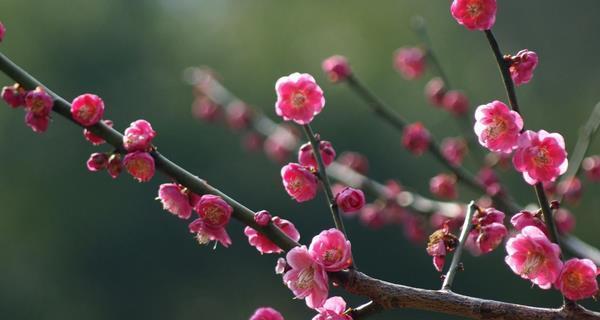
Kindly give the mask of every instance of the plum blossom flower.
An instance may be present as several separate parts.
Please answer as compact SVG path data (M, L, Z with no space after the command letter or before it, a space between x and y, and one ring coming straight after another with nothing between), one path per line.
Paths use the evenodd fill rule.
M536 212L526 211L528 210L523 210L513 216L510 221L514 228L518 231L520 231L527 226L532 226L536 227L543 232L548 236L548 231L546 225L541 216L541 211Z
M150 180L154 175L155 171L155 163L153 157L149 153L145 152L135 151L137 152L130 153L125 156L122 162L128 173L140 182L146 182Z
M405 148L406 148L411 152L416 155L421 155L428 149L430 141L430 134L420 121L406 126L403 131L402 142Z
M346 57L339 55L335 55L325 59L322 63L322 67L323 71L327 74L328 78L334 83L340 82L346 80L352 73L351 69Z
M581 180L577 177L570 177L558 183L556 191L563 196L565 201L575 204L578 202L581 197L583 190Z
M25 121L26 125L30 127L33 131L37 133L41 133L45 132L48 128L50 119L49 115L45 115L39 116L32 112L27 112L25 116Z
M130 152L133 151L146 151L151 145L153 139L155 138L156 134L151 125L148 121L142 119L132 122L129 127L125 130L123 138L123 144L126 150Z
M95 153L91 154L89 159L87 160L86 165L89 171L95 172L103 170L107 168L108 162L108 156L104 153Z
M250 320L285 320L281 313L274 309L270 307L262 307L257 309L254 313L249 319Z
M316 310L320 313L312 318L312 320L352 320L351 316L344 314L347 308L345 300L341 297L335 296L326 300L323 306Z
M35 90L28 92L25 98L25 107L28 112L34 114L35 116L42 117L47 116L51 112L53 105L53 100L51 96L41 87L37 87Z
M431 193L441 198L448 199L455 199L458 195L456 184L456 176L450 174L446 174L442 173L435 176L430 179L430 183L429 185Z
M222 114L222 110L220 105L219 105L209 98L205 96L198 96L194 101L192 105L192 115L196 118L203 121L210 122L216 121Z
M473 229L469 233L467 240L467 246L475 255L489 253L495 249L502 241L508 232L504 224L505 214L502 212L493 208L488 208L484 210L478 210L474 216L472 221L473 225Z
M182 219L187 219L191 216L192 212L192 206L191 206L187 191L184 187L178 184L174 183L167 183L159 185L158 195L157 199L161 201L164 210L166 210Z
M277 95L277 100L275 107L277 115L282 116L285 121L291 120L301 125L309 124L316 115L320 113L324 106L325 102L322 89L317 84L314 78L308 74L293 73L288 76L284 76L277 80L275 87Z
M443 101L446 91L445 85L442 79L438 77L434 77L428 82L425 87L425 96L431 105L438 107L443 107Z
M409 80L415 79L419 77L423 74L425 70L426 58L426 54L421 48L417 47L404 47L396 50L394 54L394 67L401 73L403 77Z
M27 95L27 91L21 86L17 82L12 86L6 86L2 88L1 95L2 99L12 108L17 108L25 105L25 96Z
M335 200L339 208L346 213L351 212L355 212L359 210L364 206L365 202L365 198L364 194L361 189L357 189L350 187L346 187L335 195Z
M189 226L190 232L195 233L197 239L200 244L205 244L211 241L217 241L227 248L231 244L231 240L225 229L231 217L233 210L233 208L219 196L207 194L200 197L198 201L194 205L194 210L198 213L199 218L193 221Z
M72 117L75 121L83 126L88 127L94 125L100 121L104 114L105 107L103 100L99 96L92 94L82 94L74 99L71 104L71 113Z
M263 145L264 151L269 158L279 163L283 163L287 160L291 153L296 147L298 143L298 138L292 128L285 126L279 126L276 130L268 136Z
M296 163L290 163L281 169L281 174L284 187L289 195L298 202L304 202L313 199L316 195L318 185L318 181L315 175L305 167L302 166Z
M263 227L268 225L272 218L269 212L265 210L261 210L254 215L254 220L258 225Z
M486 193L492 196L496 194L501 191L501 185L499 179L493 169L489 167L483 167L477 174L476 179L486 187Z
M241 101L235 101L226 106L226 118L228 126L235 131L247 128L250 124L252 120L252 109L245 103Z
M522 173L526 182L532 185L541 182L553 181L567 170L568 164L567 154L563 137L557 133L549 133L543 130L536 132L528 130L519 136L518 143L518 147L513 157L513 164L516 170Z
M283 275L283 280L286 285L292 291L296 298L302 299L306 299L307 306L313 309L323 306L328 295L329 284L328 283L328 276L323 266L314 259L305 246L302 246L294 248L287 253L286 258L287 264L291 269Z
M2 22L0 22L0 43L3 40L6 33L6 28Z
M557 279L561 271L563 264L560 258L560 249L558 245L551 242L541 230L533 226L526 226L521 231L521 233L509 239L506 245L507 255L504 260L514 273L525 279L528 279L543 289L549 289Z
M107 171L109 174L113 179L117 177L121 172L123 167L121 159L121 155L117 153L114 153L109 157L107 167Z
M509 56L505 59L510 63L509 70L512 79L515 85L518 86L528 83L533 77L533 72L536 67L538 63L538 57L536 53L532 51L526 49L520 51L514 56Z
M301 165L312 169L313 170L317 170L318 166L312 147L311 143L305 143L299 148L298 157L298 161ZM319 142L319 151L324 165L327 166L333 162L336 156L336 153L332 146L331 142L323 140Z
M284 274L286 270L287 266L287 262L286 262L285 258L279 257L276 263L275 269L275 273L277 274Z
M441 146L441 150L444 157L446 159L454 166L460 166L462 163L464 158L468 151L466 142L463 138L459 137L454 138L450 137L449 138L445 138L442 142Z
M323 231L318 235L313 238L309 247L309 251L315 260L322 265L326 271L340 271L349 267L352 262L351 245L342 232L337 229L331 229Z
M247 226L244 230L244 234L248 237L249 244L254 247L262 254L280 253L284 251L271 241L265 236L251 227ZM280 218L276 216L272 218L273 223L278 227L290 238L295 241L297 241L300 239L300 235L296 228L290 221Z
M596 182L600 181L600 156L596 155L588 157L586 157L583 161L582 166L586 174L587 178L591 181Z
M590 259L582 259L574 258L567 261L564 265L560 274L555 283L555 287L567 298L571 300L580 300L592 297L597 294L599 289L597 280L598 272L597 266Z
M445 258L447 254L453 252L456 248L459 242L457 237L454 234L450 233L449 225L446 223L439 229L434 232L429 236L429 240L427 246L427 253L433 257L433 264L435 268L438 272L442 272L445 262Z
M454 0L451 5L451 14L458 23L470 30L487 30L491 29L495 22L497 6L496 0Z
M442 100L442 107L456 116L460 116L465 114L469 108L469 101L467 97L463 92L455 90L450 90L445 93Z
M88 129L87 128L83 130L83 132L84 138L93 145L96 146L103 144L106 141L101 137L96 135ZM113 122L110 120L103 120L102 122L106 125L110 127L113 127Z
M519 134L523 127L523 121L520 115L516 112L511 110L503 103L497 100L488 104L479 106L475 112L476 124L475 122L474 130L479 139L479 143L494 152L510 153L517 145Z
M572 232L575 227L576 223L575 216L567 209L563 208L559 208L554 214L554 218L557 230L560 234L567 234Z

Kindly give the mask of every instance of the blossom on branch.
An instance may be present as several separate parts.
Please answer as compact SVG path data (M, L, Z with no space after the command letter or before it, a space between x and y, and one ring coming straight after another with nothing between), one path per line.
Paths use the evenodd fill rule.
M284 76L277 80L275 87L277 95L277 100L275 106L277 115L281 116L284 120L288 121L292 120L298 124L303 125L310 123L316 115L320 113L324 106L325 102L322 89L318 85L313 77L308 74L293 73L288 76Z
M494 152L509 153L516 148L519 134L523 127L523 121L521 117L517 112L510 110L506 104L496 100L484 105L479 106L475 112L475 118L476 122L474 126L475 133L478 137L480 144L485 147Z
M283 275L283 281L298 299L306 299L306 303L308 307L315 309L323 306L328 295L329 286L328 281L328 276L323 266L317 262L309 252L305 246L301 246L294 248L287 253L286 258L287 264L291 269Z
M487 30L491 29L495 22L497 6L496 0L454 0L451 5L450 11L456 21L470 30Z
M544 130L536 132L528 130L519 136L518 143L518 147L513 157L513 164L516 170L522 173L525 181L530 184L533 185L539 182L544 182L553 181L567 170L568 164L567 154L563 137L558 133L549 133Z

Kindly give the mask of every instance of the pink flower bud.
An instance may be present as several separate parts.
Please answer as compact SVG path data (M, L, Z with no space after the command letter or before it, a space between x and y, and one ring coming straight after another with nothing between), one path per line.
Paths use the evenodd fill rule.
M265 210L261 210L254 215L254 220L258 225L263 227L268 225L271 220L271 216L269 212Z
M108 161L107 170L110 176L114 179L118 177L122 170L123 165L122 167L121 155L117 153L115 153L110 156Z
M523 121L520 115L516 112L511 110L503 103L499 101L494 101L488 104L479 106L475 112L475 122L474 130L479 139L479 143L483 146L494 152L509 153L517 147L517 143L520 131L523 127Z
M507 234L508 231L504 225L505 214L502 212L493 208L488 208L482 211L478 211L472 219L473 228L470 232L467 241L468 248L476 255L489 253L495 249L502 241Z
M212 122L217 120L221 116L222 112L221 107L209 98L205 96L200 96L195 99L192 105L192 113L195 118L208 122Z
M307 168L295 163L290 163L281 169L281 174L284 187L289 195L298 202L304 202L313 199L316 195L318 185L318 181L315 175L307 169Z
M314 309L321 307L327 298L329 286L328 281L328 276L324 268L321 263L317 262L309 252L305 246L301 246L294 248L287 253L286 257L287 263L291 269L284 274L283 281L298 299L306 299L307 306Z
M423 154L429 147L430 141L430 135L427 129L426 129L421 122L417 122L406 126L403 131L402 143L409 151L418 156Z
M560 249L558 245L551 242L541 230L533 226L527 226L521 230L521 233L509 239L506 245L507 255L504 260L514 273L525 279L528 279L543 289L549 289L556 280L557 280L563 266L560 256Z
M301 125L309 124L316 115L320 113L324 106L325 102L322 89L318 86L314 78L308 74L293 73L292 75L282 77L277 81L275 87L277 95L277 101L275 105L276 113L287 121L291 120Z
M89 171L95 172L103 170L107 168L108 162L108 156L104 153L95 153L91 154L89 159L88 159L86 164Z
M439 174L430 179L430 192L435 195L441 198L445 199L449 199L449 200L457 198L458 194L456 184L456 176L449 174Z
M276 310L272 308L268 307L262 307L258 309L257 309L254 313L249 319L250 320L284 320L284 317Z
M145 120L138 120L133 122L132 122L130 126L125 130L123 140L123 145L127 151L145 151L149 149L151 145L153 139L156 135L156 133L149 122Z
M12 86L6 86L2 88L1 97L7 104L13 108L17 108L25 105L25 96L27 95L27 91L17 83Z
M146 182L150 180L154 175L155 171L155 163L153 157L149 153L145 152L135 151L137 152L130 153L125 156L123 160L123 166L125 167L129 174L133 176L137 181L142 182Z
M419 78L423 74L425 70L426 58L426 54L421 48L417 47L403 47L396 50L394 54L394 66L398 72L400 72L405 79L411 80Z
M37 117L41 117L48 116L53 106L53 100L51 96L41 87L37 87L35 90L28 92L25 98L25 106L27 111L31 113Z
M244 229L244 233L248 238L249 244L254 247L262 254L280 253L284 251L271 241L265 236L249 226ZM298 241L300 239L300 235L296 228L290 221L277 217L273 217L273 223L294 241Z
M298 162L303 166L311 168L313 170L318 170L317 162L312 149L312 145L310 143L306 143L300 147L298 154ZM319 145L320 153L322 159L325 166L327 166L333 162L335 158L336 154L335 150L333 149L332 144L328 141L320 141Z
M346 187L335 196L335 200L339 208L346 213L351 212L356 212L360 210L365 204L365 197L363 192L359 189L352 188L350 187Z
M518 148L513 157L513 164L516 170L522 173L525 181L533 186L538 182L554 181L558 176L563 174L567 170L568 164L567 154L563 137L557 133L549 133L543 130L536 132L528 130L519 136L518 143Z
M71 114L74 120L83 126L88 127L94 125L100 121L104 114L104 109L105 109L103 100L99 96L92 94L82 94L74 99L71 104Z
M96 146L103 144L106 141L101 137L96 135L86 128L83 131L84 138L91 143ZM113 122L110 120L103 120L104 124L105 124L110 127L113 127Z
M339 55L335 55L325 59L322 63L322 69L327 75L330 80L335 83L340 82L346 80L350 76L352 72L346 57Z
M428 82L425 87L425 96L431 105L438 107L442 107L444 98L446 91L445 85L442 79L438 77L434 77Z
M25 121L26 125L30 127L34 132L38 133L42 133L46 131L49 125L49 119L50 121L49 115L45 115L39 116L35 114L32 112L27 112L25 117Z
M241 101L235 101L226 106L226 118L228 126L235 131L247 128L250 124L252 120L252 111L248 105Z
M590 259L582 259L574 258L567 261L564 265L555 283L555 287L568 299L573 300L580 300L593 297L597 294L599 289L597 280L598 270L596 265Z
M584 159L582 165L583 168L586 173L587 178L591 181L596 182L600 181L600 156L594 155L595 156L591 156Z
M0 43L3 40L6 32L6 29L2 22L0 22Z
M464 158L468 151L466 141L462 138L458 137L456 138L446 138L442 141L441 148L442 153L445 158L454 166L460 166L462 163Z
M359 153L355 152L343 152L338 159L338 162L342 165L346 166L359 173L364 175L367 174L369 167L369 163L367 158L363 155Z
M512 217L510 221L511 223L517 231L520 231L527 226L532 226L536 227L543 232L548 236L548 231L545 223L541 217L541 212L535 213L529 211L523 210Z
M469 100L463 92L454 90L450 90L445 93L443 98L442 103L443 108L457 116L465 115L469 108Z
M533 77L533 72L536 67L538 63L538 57L536 53L532 51L526 49L520 51L514 56L510 56L508 60L510 64L509 69L513 81L516 86L528 83Z
M451 5L451 13L457 22L470 30L487 30L491 29L495 22L497 6L496 0L454 0Z
M164 210L166 210L182 219L187 219L191 216L192 210L190 203L189 198L186 191L183 186L173 183L166 183L160 185L158 192L158 197L157 199L161 201Z
M574 215L568 210L564 208L559 208L554 214L555 223L557 228L557 231L561 234L568 234L572 232L576 224L576 220Z
M352 320L352 316L345 314L347 307L345 300L341 297L335 296L326 300L323 306L316 310L320 313L312 318L312 320Z
M313 238L309 247L309 251L315 260L317 262L323 265L326 271L335 272L348 268L352 262L351 245L342 232L337 229L330 229L323 231L318 235Z
M278 274L284 274L286 270L287 266L287 264L285 258L278 258L277 263L276 261L275 273Z

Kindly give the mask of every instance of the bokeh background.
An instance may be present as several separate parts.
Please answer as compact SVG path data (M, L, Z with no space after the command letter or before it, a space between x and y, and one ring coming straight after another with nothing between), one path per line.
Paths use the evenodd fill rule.
M420 80L408 82L392 69L392 51L401 46L419 44L410 26L411 16L422 15L427 20L433 45L454 86L464 89L474 106L495 99L506 100L495 62L482 33L466 31L450 17L448 1L225 1L174 0L126 1L117 0L53 1L4 0L0 4L0 18L9 29L0 50L68 100L84 92L98 93L108 105L107 115L121 131L132 121L144 117L160 132L156 142L164 154L255 210L265 209L294 221L306 241L332 224L322 198L300 205L289 199L280 184L279 167L261 154L247 154L240 146L240 137L222 126L203 124L190 117L191 89L182 80L182 71L188 66L209 65L220 73L226 85L236 94L274 118L274 83L278 77L297 71L313 73L325 91L328 104L313 126L340 151L357 150L369 156L372 177L382 180L393 178L427 195L429 178L443 170L431 156L413 157L401 147L399 134L374 116L345 86L330 85L320 70L321 59L335 53L348 56L358 77L410 120L422 120L437 137L461 134L448 114L428 106L421 91L431 72ZM155 199L157 186L166 179L158 174L150 183L138 184L125 174L115 181L104 173L92 174L84 168L89 153L98 151L82 139L81 130L57 116L46 134L37 135L23 124L22 113L2 105L0 114L0 319L246 319L258 306L269 305L278 309L289 319L308 319L314 314L293 297L272 270L277 256L262 256L246 243L241 224L232 221L229 230L235 244L229 249L198 246L182 221L166 213ZM572 149L578 129L600 97L599 21L600 1L582 0L575 5L545 0L515 1L501 1L495 31L503 50L513 53L524 48L537 51L541 60L532 83L517 89L528 127L562 132ZM354 255L363 271L386 280L427 288L439 288L440 280L422 246L409 243L396 225L372 232L355 220L346 222L353 243ZM561 299L555 291L541 291L515 275L504 265L502 249L481 258L465 257L467 272L459 274L455 286L457 292L487 298L541 306L557 306ZM587 194L574 211L579 221L575 234L592 244L600 245L597 186L586 185ZM533 202L534 193L517 174L508 171L501 176L521 203ZM379 315L372 319L451 319L455 318L408 310L400 310ZM465 201L478 196L463 189L460 198ZM363 298L345 295L354 304L365 302ZM591 153L600 151L598 142L592 144ZM4 75L0 75L2 85L12 83Z

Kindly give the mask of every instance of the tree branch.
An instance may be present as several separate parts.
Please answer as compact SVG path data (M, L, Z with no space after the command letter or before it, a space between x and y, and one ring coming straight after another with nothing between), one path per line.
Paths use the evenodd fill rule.
M451 264L446 275L442 286L442 290L449 291L453 283L454 278L457 272L460 268L460 261L465 244L466 244L469 233L471 230L473 217L474 213L477 208L474 202L475 201L471 201L468 206L467 214L464 221L459 239L459 242L455 252L454 252Z

